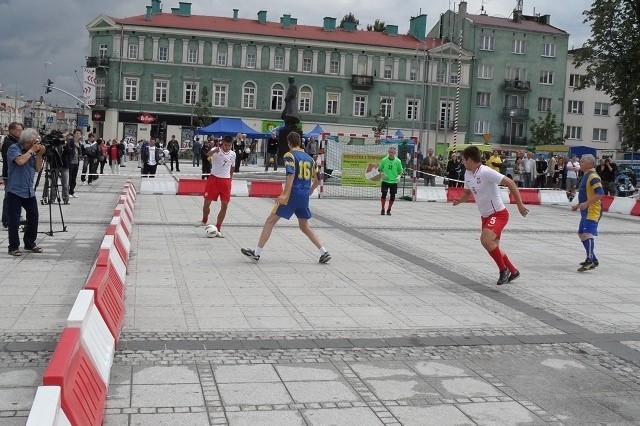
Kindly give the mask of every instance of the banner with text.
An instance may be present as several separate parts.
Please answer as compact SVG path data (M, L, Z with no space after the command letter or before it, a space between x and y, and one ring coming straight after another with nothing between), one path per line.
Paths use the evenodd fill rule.
M83 100L85 104L90 106L96 104L96 68L83 68Z

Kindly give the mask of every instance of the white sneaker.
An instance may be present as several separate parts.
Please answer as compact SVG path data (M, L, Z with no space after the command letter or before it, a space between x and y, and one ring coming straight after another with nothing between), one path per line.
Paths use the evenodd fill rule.
M218 232L216 235L216 238L225 238L223 234L219 231Z
M71 197L74 198L78 198L78 196L74 194L71 194Z
M208 224L201 221L197 221L194 225L196 227L203 227L207 225Z
M87 184L86 180L85 182L82 183L82 186L86 186Z

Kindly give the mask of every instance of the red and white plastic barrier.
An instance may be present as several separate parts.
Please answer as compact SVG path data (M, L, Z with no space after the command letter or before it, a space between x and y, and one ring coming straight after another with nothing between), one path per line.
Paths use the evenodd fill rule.
M36 395L26 425L29 426L72 426L61 407L61 387L57 386L40 386L37 390Z

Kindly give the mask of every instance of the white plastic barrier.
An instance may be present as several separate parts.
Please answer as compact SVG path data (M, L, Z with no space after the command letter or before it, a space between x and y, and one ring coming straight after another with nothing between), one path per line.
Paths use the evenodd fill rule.
M81 343L89 355L96 369L107 386L109 382L110 371L113 361L115 346L115 341L100 313L94 303L94 292L91 290L81 290L72 308L67 320L67 328L80 328L80 333Z
M134 184L131 182L127 182L124 187L124 190L128 192L132 200L135 201L137 193Z
M504 204L506 205L511 203L510 198L510 192L508 188L506 187L499 187L500 191L501 198Z
M121 225L123 226L126 236L130 236L132 228L132 219L129 215L128 208L123 204L118 204L114 210L114 214L116 211L120 214L117 216L121 218Z
M122 283L126 282L126 266L123 261L121 255L119 254L115 245L115 235L105 235L99 249L97 257L89 273L90 276L93 272L98 262L107 261L111 263Z
M416 193L416 201L440 202L447 203L447 192L444 187L418 186Z
M632 198L620 197L614 197L612 202L608 209L608 213L617 213L621 214L630 215L632 210L636 203L636 199Z
M249 195L248 182L244 180L232 180L231 191L231 195L234 196L239 196L248 197Z
M125 265L125 267L128 262L130 250L130 241L122 224L121 216L114 216L111 221L107 228L106 235L113 235L115 245Z
M143 179L140 186L140 193L143 194L174 195L177 193L177 183L173 180L164 180L153 178L149 178L147 179Z
M541 205L545 205L564 204L568 205L570 202L567 196L565 191L561 190L541 190L539 192L541 201Z
M37 390L33 404L26 423L27 426L72 426L61 407L61 388L58 386L39 386Z

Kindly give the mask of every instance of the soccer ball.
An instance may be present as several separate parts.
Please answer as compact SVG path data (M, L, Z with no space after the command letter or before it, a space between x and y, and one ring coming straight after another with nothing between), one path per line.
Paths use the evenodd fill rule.
M207 237L212 238L216 237L217 236L219 232L215 225L210 224L205 227L205 230Z

